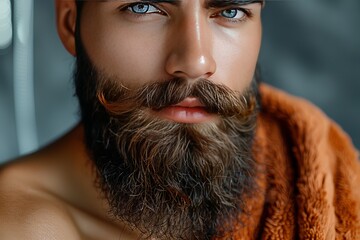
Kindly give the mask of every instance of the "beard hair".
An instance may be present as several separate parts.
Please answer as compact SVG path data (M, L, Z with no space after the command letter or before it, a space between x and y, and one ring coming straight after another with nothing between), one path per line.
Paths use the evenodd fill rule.
M191 84L180 78L162 82L151 83L134 90L130 90L120 85L119 80L106 76L93 66L84 51L78 45L77 66L74 74L76 91L79 100L83 125L85 130L85 143L96 168L97 176L96 183L109 204L111 214L117 219L140 231L144 238L155 237L159 239L208 239L221 236L233 231L231 222L238 221L239 214L244 214L244 198L252 193L257 188L254 180L255 170L254 161L252 157L252 146L258 110L260 104L256 81L243 93L235 92L224 86L215 84L208 80L201 79ZM177 103L190 96L196 97L204 104L207 111L218 115L219 121L196 124L179 123L157 118L149 113Z

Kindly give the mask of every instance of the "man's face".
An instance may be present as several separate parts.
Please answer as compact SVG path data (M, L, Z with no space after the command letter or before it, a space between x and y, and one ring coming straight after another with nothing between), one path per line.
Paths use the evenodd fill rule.
M184 0L156 1L152 4L133 1L121 0L113 1L89 1L84 6L81 18L81 35L82 43L92 63L105 74L121 80L120 84L128 88L132 89L154 81L166 81L175 77L185 78L189 82L194 82L200 78L205 78L217 84L221 84L240 92L247 88L253 78L261 42L261 23L260 14L262 5L258 3L246 4L241 3L252 1L194 0ZM160 112L160 116L181 122L198 122L210 120L211 117L198 109L191 112L178 108ZM195 99L187 99L184 105L199 104Z
M253 77L260 45L261 30L260 17L261 4L255 3L243 5L243 1L206 1L200 0L156 1L152 4L118 0L120 1L90 1L85 3L77 29L77 68L75 74L76 91L79 98L88 149L96 167L100 189L107 199L114 216L147 234L162 239L209 239L231 229L231 225L223 223L237 218L244 208L243 198L254 190L253 176L256 172L252 155L252 146L255 129L258 102L256 85Z

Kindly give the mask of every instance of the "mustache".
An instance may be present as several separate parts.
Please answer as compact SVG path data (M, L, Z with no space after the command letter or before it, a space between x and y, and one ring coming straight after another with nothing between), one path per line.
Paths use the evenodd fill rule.
M150 83L136 89L130 89L113 81L101 81L97 88L97 98L101 104L107 111L110 115L117 116L128 113L136 109L140 109L149 108L156 111L179 103L189 97L194 97L198 99L204 107L207 112L222 115L220 116L231 117L237 115L247 115L253 111L256 106L256 91L254 86L251 86L243 92L235 91L224 85L214 83L207 79L200 79L193 82L190 82L183 78L175 78L167 81Z

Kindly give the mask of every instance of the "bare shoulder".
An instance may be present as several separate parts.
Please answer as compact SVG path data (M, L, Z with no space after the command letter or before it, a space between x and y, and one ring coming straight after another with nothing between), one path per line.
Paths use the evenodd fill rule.
M118 227L111 218L107 216L106 204L101 199L93 181L93 170L90 164L83 141L82 128L79 126L51 144L32 154L20 158L0 167L0 239L13 240L23 239L32 240L54 240L59 239L63 240L92 239L118 239L119 231Z
M39 184L41 177L44 182L47 181L46 176L42 176L42 171L38 169L36 162L29 159L23 159L6 165L0 168L0 239L14 240L17 239L52 239L81 239L70 213L64 204L46 190L46 185Z

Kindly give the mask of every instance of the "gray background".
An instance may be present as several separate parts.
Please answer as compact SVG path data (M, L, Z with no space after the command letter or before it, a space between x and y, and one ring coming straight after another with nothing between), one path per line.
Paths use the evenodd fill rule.
M264 37L260 60L264 81L294 94L308 99L316 104L343 127L351 136L356 146L360 148L360 128L358 124L360 120L360 96L358 92L360 85L360 1L356 0L283 0L281 1L268 1L263 14ZM78 110L71 79L72 69L74 60L63 48L56 34L53 0L35 0L34 25L34 64L36 121L38 132L38 139L40 147L47 144L63 134L78 122ZM16 133L13 94L13 50L11 46L4 50L0 50L0 162L19 156Z

